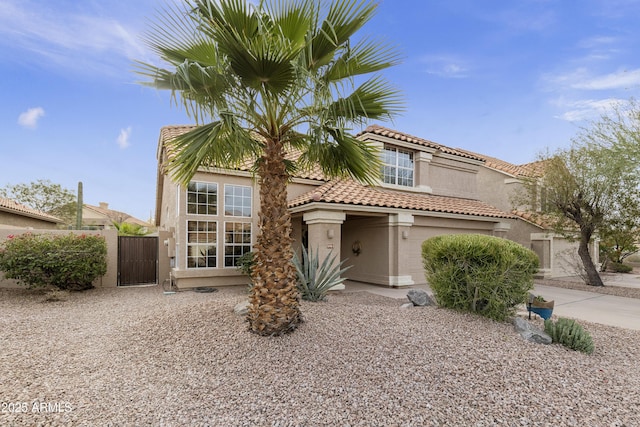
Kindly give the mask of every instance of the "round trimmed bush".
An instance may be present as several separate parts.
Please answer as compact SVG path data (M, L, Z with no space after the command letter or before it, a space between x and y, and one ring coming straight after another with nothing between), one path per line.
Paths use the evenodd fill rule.
M533 276L537 272L539 263L537 255L532 251L515 242L496 237L474 234L461 234L437 236L424 241L422 245L422 256L427 280L434 294L435 299L440 306L475 313L499 321L503 321L514 315L518 305L525 303L528 293L533 287Z

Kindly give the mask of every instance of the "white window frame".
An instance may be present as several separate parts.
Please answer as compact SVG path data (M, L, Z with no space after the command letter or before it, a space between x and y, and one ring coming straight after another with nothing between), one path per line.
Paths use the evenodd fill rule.
M238 257L247 252L252 251L253 239L253 223L245 221L224 221L223 239L222 264L223 268L236 268L235 263ZM240 224L249 226L249 242L227 242L227 224ZM232 266L227 266L226 259L227 261L227 249L228 247L232 248L237 247L244 247L249 249L245 251L242 251L241 255L231 254L233 261Z
M385 184L403 187L415 187L415 153L412 151L388 145L384 145L382 153L382 161L383 165L382 178L382 182ZM399 160L399 153L408 154L410 157L411 167L401 166ZM399 171L410 171L410 182L408 183L400 183L400 180L408 180L409 178L401 177ZM391 177L391 175L385 174L385 168L390 168L394 170L393 178L394 182L387 182L387 176ZM386 160L387 151L391 151L394 152L394 163L387 163Z
M185 247L186 255L186 268L189 270L196 270L217 268L219 264L220 253L218 249L219 225L219 221L189 219L186 223L186 249ZM198 242L189 242L189 222L202 223L211 223L215 224L215 238L213 242L208 241L204 243ZM195 257L189 255L189 249L196 246L211 247L215 248L216 253L215 256L215 265L211 266L207 265L203 266L189 266L189 260ZM205 257L205 264L208 264L208 253ZM208 228L207 226L207 231L203 231L203 233L209 234Z
M186 211L187 215L197 215L216 216L219 214L220 196L219 186L217 182L199 181L191 181L186 189ZM215 186L216 196L216 202L214 208L216 213L209 213L210 208L208 207L212 206L207 199L207 204L201 204L197 199L200 194L206 194L208 199L208 193L199 193L197 190L197 186L202 184L209 186ZM196 198L196 202L194 203L189 201L189 194L195 194ZM201 206L207 206L206 213L200 213L198 207ZM189 211L190 204L196 207L196 213L190 212ZM194 184L196 187L196 191L194 192L188 189L191 184Z
M225 217L246 218L251 218L253 210L253 194L252 187L250 186L234 184L224 184L223 195L224 204L223 209ZM243 193L247 188L249 192L248 198L249 204L249 210L248 215L245 215L243 211L239 214L235 214L233 209L230 214L227 213L227 209L228 205L227 200L227 189L231 188L236 189L242 189ZM230 196L234 202L237 198L235 194L233 194ZM241 201L246 199L244 195L240 195L239 198ZM240 204L241 211L245 210L246 206ZM232 203L231 206L235 208L239 206Z

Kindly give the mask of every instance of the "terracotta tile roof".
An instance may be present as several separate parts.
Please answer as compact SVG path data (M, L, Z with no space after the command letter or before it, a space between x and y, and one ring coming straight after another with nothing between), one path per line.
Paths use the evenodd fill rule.
M520 166L524 171L526 176L539 177L543 175L546 162L541 160L542 161L536 161L521 165Z
M367 127L364 131L360 132L357 136L361 136L367 133L383 136L401 141L415 144L435 149L441 152L459 156L476 160L482 160L482 158L470 152L463 150L451 148L432 141L421 138L375 124Z
M528 177L538 176L542 174L544 162L542 160L520 165L516 165L500 159L482 154L476 153L458 148L457 150L464 152L477 157L485 161L486 167L499 171L504 172L515 177L519 176Z
M37 210L33 209L9 199L0 197L0 210L6 211L29 217L35 218L54 223L61 223L64 221L59 218Z
M288 206L291 208L315 202L331 203L351 205L407 209L411 210L457 214L501 218L514 218L511 214L501 211L496 208L478 200L439 196L390 190L382 188L365 186L350 180L335 180L327 183L290 201Z
M136 224L142 226L150 226L149 223L134 217L124 212L118 211L103 207L84 204L84 208L95 212L102 216L106 219L120 223L121 222L126 222L132 224Z
M557 219L552 218L550 215L546 215L539 213L527 212L514 210L512 214L519 218L528 222L542 229L551 230L558 227L556 226ZM559 227L565 230L569 230L578 231L576 225L568 220L563 218L562 222L563 226Z
M174 138L190 131L197 127L194 125L176 125L172 126L166 126L161 128L160 137L160 144L163 146ZM319 167L315 167L310 170L300 170L295 173L294 177L298 178L322 181L326 181L326 178ZM242 164L235 170L247 171L251 171L255 162L254 160L249 159ZM287 154L285 159L292 161L297 159L302 153L300 150L293 150ZM218 167L222 168L225 166L219 165L212 165L212 167Z

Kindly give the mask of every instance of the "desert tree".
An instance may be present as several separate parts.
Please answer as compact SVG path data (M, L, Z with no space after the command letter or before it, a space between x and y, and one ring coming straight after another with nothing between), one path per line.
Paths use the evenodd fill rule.
M637 161L640 150L640 137L637 133L640 115L632 108L623 112L620 108L583 129L572 139L571 147L542 155L540 160L543 166L539 175L525 179L525 192L531 211L540 216L558 232L568 237L575 237L579 242L578 253L586 274L586 283L595 286L604 286L589 250L589 242L600 233L609 234L617 225L638 217L640 213L640 178Z
M302 320L292 256L291 220L287 205L287 184L294 171L319 166L327 177L348 177L372 183L380 173L379 153L371 146L356 139L352 131L372 120L387 120L402 109L398 92L378 73L399 61L396 49L369 37L357 37L356 33L375 15L376 3L365 0L314 1L310 0L277 0L254 2L242 0L188 0L181 6L169 7L162 11L146 36L146 42L165 63L159 65L139 63L139 71L151 86L172 91L172 100L181 105L198 124L193 130L173 139L168 146L171 157L166 167L173 179L185 186L201 166L235 167L249 159L255 160L254 169L260 185L259 233L254 247L255 255L248 318L251 331L264 335L278 335L294 330ZM286 156L294 152L301 154L293 160Z
M76 211L76 196L72 191L50 181L46 179L39 179L29 183L9 184L0 189L0 196L7 198L24 205L32 209L47 213L58 217L64 220L68 224L73 224Z

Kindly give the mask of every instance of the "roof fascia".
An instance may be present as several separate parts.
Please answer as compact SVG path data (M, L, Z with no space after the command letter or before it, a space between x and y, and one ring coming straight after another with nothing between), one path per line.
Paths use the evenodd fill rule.
M0 211L2 211L21 216L40 220L56 224L60 224L64 222L60 219L50 216L39 215L35 213L27 212L4 207L5 206L0 206Z
M402 213L409 214L416 216L434 217L438 218L455 219L470 220L484 222L500 222L505 219L515 219L515 217L495 217L465 214L460 214L440 212L427 211L407 209L391 208L357 205L353 205L322 202L313 202L300 205L289 209L292 214L296 213L300 213L315 209L330 210L336 210L348 212L356 212L394 214Z

